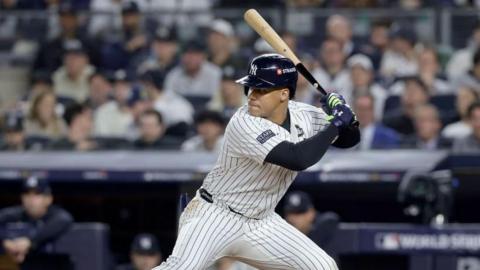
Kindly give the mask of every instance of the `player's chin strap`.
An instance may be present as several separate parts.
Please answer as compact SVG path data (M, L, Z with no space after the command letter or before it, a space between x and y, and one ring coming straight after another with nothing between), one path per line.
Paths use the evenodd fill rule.
M202 188L200 188L199 191L200 197L205 200L205 201L209 203L213 203L213 197L206 189ZM227 206L230 211L243 217L251 219L259 220L260 219L245 216L245 215L241 213L234 210L234 209L229 206Z

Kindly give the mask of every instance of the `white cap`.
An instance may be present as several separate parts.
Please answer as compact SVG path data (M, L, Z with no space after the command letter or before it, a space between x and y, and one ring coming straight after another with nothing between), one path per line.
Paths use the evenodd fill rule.
M228 22L222 19L215 19L210 25L210 30L217 32L224 35L228 37L233 37L234 35L234 30L231 24Z
M353 68L354 66L358 65L363 68L367 70L371 70L373 69L373 65L371 61L366 55L360 54L356 54L352 56L347 60L347 65L349 68Z

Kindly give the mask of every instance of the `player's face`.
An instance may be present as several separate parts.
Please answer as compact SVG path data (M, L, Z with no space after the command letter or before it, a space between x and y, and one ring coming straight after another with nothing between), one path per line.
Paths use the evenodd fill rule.
M22 194L22 198L21 196L23 206L28 215L33 218L40 218L44 216L52 202L52 196L48 194L43 194L32 191Z
M159 265L161 260L161 259L160 255L150 255L132 254L131 256L131 260L135 270L149 270Z
M248 107L249 113L253 116L265 118L270 120L276 116L275 114L279 113L279 109L281 105L288 101L289 95L289 90L286 88L260 89L250 88L248 96Z

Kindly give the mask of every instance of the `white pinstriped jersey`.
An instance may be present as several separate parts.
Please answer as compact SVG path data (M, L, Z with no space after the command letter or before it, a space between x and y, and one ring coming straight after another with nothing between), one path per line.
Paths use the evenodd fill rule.
M241 107L234 115L227 126L224 138L224 142L217 163L204 180L203 186L213 197L214 202L229 207L235 211L252 218L262 218L272 212L296 176L297 172L264 161L269 152L277 145L283 141L295 143L299 142L314 135L328 125L327 115L323 110L307 104L293 101L289 101L288 105L290 116L290 132L278 125L263 118L251 116L248 112L248 104Z

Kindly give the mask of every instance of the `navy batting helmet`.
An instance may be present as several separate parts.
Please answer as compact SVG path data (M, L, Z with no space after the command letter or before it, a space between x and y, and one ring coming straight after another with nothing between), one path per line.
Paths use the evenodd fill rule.
M238 83L244 85L246 96L248 93L249 88L262 89L269 89L283 87L287 87L290 91L290 100L294 97L296 89L298 74L293 62L284 56L277 54L263 54L253 59L250 64L248 72L248 75L236 81Z

